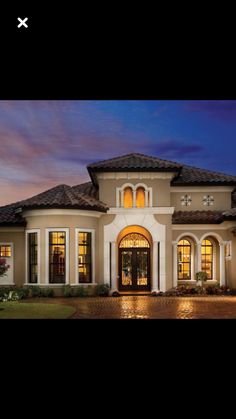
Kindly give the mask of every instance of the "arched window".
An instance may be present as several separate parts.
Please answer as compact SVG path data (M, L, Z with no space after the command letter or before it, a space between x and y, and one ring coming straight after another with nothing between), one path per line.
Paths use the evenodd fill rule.
M126 187L124 190L124 208L132 208L133 206L133 189L132 191L131 187Z
M143 187L138 187L136 191L136 207L139 208L144 208L145 206L145 191Z
M201 269L207 273L207 279L213 279L213 245L211 241L212 240L206 239L202 241L201 250Z
M122 248L149 248L150 246L149 242L148 241L142 234L138 233L130 233L124 237L121 241L119 247Z
M181 239L178 243L178 280L191 280L191 243L186 239Z

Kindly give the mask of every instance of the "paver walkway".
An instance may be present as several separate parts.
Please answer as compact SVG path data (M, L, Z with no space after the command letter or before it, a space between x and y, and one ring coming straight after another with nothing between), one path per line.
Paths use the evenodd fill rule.
M236 297L231 296L217 297L165 297L135 296L123 296L118 298L112 297L107 297L72 299L63 299L63 302L71 303L76 306L77 310L73 317L79 319L228 319L232 318L236 319Z

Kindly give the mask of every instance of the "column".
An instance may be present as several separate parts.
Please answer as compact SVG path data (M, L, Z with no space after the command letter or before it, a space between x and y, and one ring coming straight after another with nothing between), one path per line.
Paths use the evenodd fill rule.
M133 190L133 207L136 207L136 190Z
M160 276L160 291L165 292L166 290L166 242L165 240L161 240L160 243L160 253L159 257L160 269L159 268Z
M111 261L110 259L111 267L111 290L112 292L117 291L117 278L116 261L116 242L112 242L111 245Z
M197 250L197 255L196 266L195 273L200 271L202 270L201 261L201 242L197 242L196 246ZM194 278L191 279L195 279L195 275Z
M148 190L145 190L145 207L148 207L149 206L148 197Z
M122 190L121 193L121 201L120 206L123 207L124 207L124 190Z
M178 281L178 267L177 250L178 242L173 242L173 287L177 287Z
M156 292L159 291L158 286L158 243L159 242L155 241L153 243L153 266L152 273L153 271L152 278L152 292Z
M225 285L225 243L221 243L220 246L220 285Z

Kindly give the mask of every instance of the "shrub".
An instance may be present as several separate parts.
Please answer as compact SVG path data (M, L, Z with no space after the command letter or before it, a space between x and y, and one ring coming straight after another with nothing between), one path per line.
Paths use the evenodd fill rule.
M49 288L41 288L41 295L39 296L46 298L50 298L54 297L54 293L53 289Z
M31 297L36 298L41 297L41 288L38 286L31 286L30 289L31 293Z
M68 284L66 285L64 285L62 289L62 293L63 297L68 298L73 296L73 291L72 287Z
M200 271L196 273L196 281L203 281L203 282L207 281L207 273L204 271Z
M14 287L1 287L0 290L0 301L13 301L27 298L29 294L29 289L27 288L17 288L13 286Z
M100 296L108 296L109 294L110 287L109 284L101 284L97 285L97 295Z
M28 298L30 293L30 289L27 287L22 287L24 288L19 288L17 291L19 295L20 299L24 299Z
M79 297L84 297L88 295L88 289L87 291L86 287L82 286L79 286L75 288L74 291L74 296Z

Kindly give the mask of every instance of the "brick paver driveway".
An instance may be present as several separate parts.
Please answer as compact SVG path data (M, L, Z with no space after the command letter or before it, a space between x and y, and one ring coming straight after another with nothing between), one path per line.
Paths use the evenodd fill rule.
M159 297L141 296L124 296L120 297L107 297L71 299L71 303L78 309L72 318L85 319L172 319L227 319L232 318L236 319L236 297L229 296L223 297L211 296L213 297ZM67 298L67 305L69 302Z

